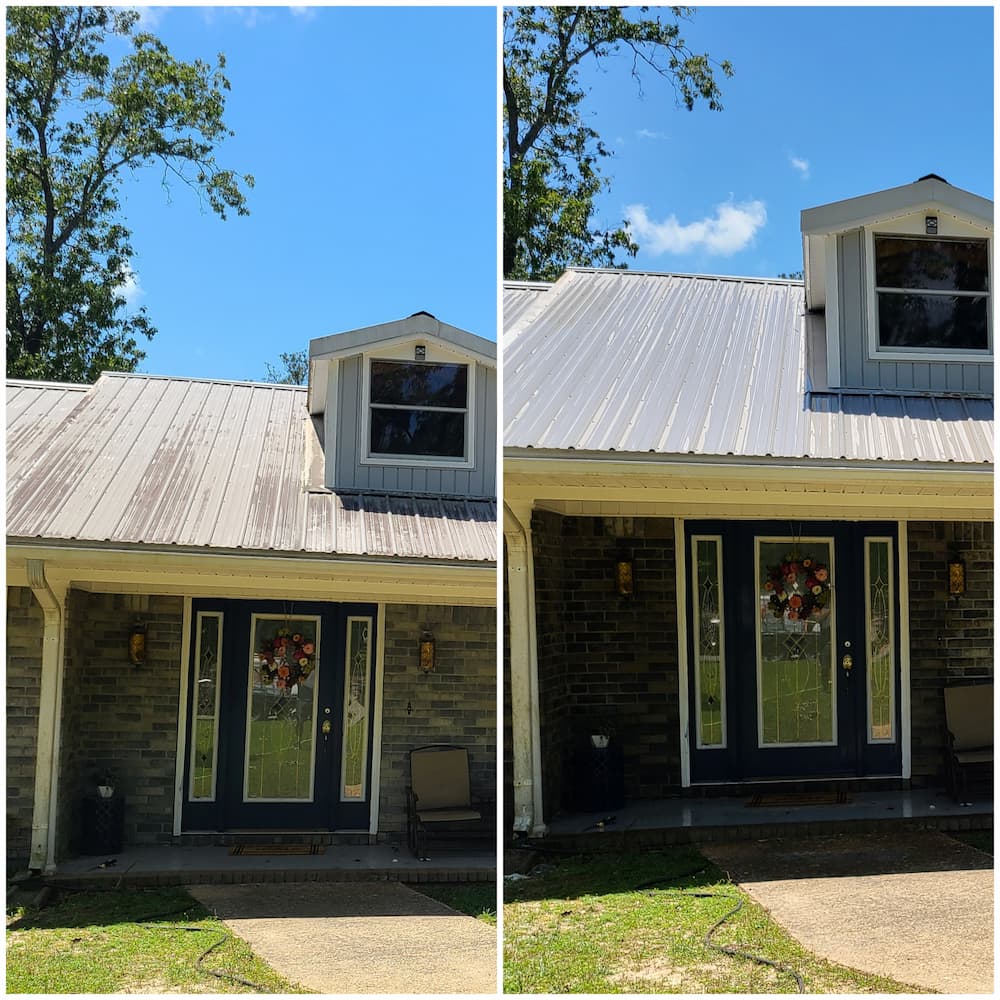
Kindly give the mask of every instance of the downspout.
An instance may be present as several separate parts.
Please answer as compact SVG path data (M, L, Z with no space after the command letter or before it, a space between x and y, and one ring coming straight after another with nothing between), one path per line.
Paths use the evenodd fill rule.
M60 746L61 706L63 679L62 649L64 589L58 596L46 578L44 560L30 559L25 562L29 585L43 612L44 623L37 737L31 848L29 870L50 873L55 870L57 797L58 793L58 758Z
M514 796L514 831L522 835L543 836L547 831L543 821L543 811L539 722L538 671L533 564L530 529L525 527L525 521L530 525L530 505L526 505L519 518L505 502L504 509L504 532L507 549L507 566L510 628L511 708Z

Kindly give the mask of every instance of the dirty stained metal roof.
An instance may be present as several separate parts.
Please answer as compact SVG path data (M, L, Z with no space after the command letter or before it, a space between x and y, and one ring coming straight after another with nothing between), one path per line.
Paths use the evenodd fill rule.
M92 388L8 382L7 538L58 540L268 552L494 562L496 557L496 501L306 491L304 466L306 391L303 387L104 373Z
M992 462L993 399L908 393L836 391L812 381L813 368L825 371L825 362L811 367L802 282L576 269L568 271L543 295L535 293L535 309L524 308L524 289L507 290L517 308L505 313L504 356L504 446L508 449L741 457L748 459L812 459L975 464Z

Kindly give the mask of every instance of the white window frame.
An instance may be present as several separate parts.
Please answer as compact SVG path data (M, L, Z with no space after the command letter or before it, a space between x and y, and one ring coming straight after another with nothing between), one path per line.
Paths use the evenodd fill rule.
M362 369L360 437L360 464L374 466L461 469L470 469L474 468L475 388L477 365L468 359L436 354L428 350L426 358L418 361L412 357L412 353L404 357L378 354L365 355ZM449 458L445 456L409 456L375 453L371 452L371 383L373 362L397 364L440 364L463 365L467 370L467 394L464 412L464 455L460 458ZM398 406L399 409L419 409L435 412L457 413L462 411L457 408L445 407L434 407Z
M993 358L993 323L992 319L993 281L993 234L950 218L929 208L892 224L869 226L864 229L865 280L868 358L873 361L892 362L982 362ZM933 295L971 297L983 295L987 296L987 347L973 349L890 347L880 345L878 333L878 295L880 291ZM875 285L875 236L901 239L926 238L941 241L981 241L986 243L988 262L987 288L985 292L961 292L918 289L897 289ZM924 215L938 215L938 233L928 237L924 230Z

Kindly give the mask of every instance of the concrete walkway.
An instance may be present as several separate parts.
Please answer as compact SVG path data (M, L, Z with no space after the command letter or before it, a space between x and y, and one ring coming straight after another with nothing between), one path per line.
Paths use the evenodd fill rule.
M195 885L188 890L282 976L318 993L403 994L496 993L496 929L395 882L371 883L319 883L239 885Z
M704 844L700 849L769 912L780 925L809 950L839 964L887 976L919 988L948 994L993 993L993 881L992 858L943 834L928 832Z

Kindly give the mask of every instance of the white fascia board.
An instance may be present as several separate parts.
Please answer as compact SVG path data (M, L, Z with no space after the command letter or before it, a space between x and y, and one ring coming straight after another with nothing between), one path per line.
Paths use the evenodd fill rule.
M310 340L309 358L341 358L363 353L371 353L379 349L413 341L430 340L454 352L486 364L496 365L496 344L482 337L443 323L429 315L419 314L405 319Z
M505 457L505 500L535 499L539 501L595 503L614 502L657 507L669 512L716 509L754 518L794 495L801 515L819 517L892 516L990 520L993 515L993 465L954 465L943 463L916 468L902 463L837 463L816 461L755 463L731 461L687 461L673 455L657 462L636 459L528 458Z
M9 585L16 585L24 577L26 560L43 558L52 575L70 586L104 592L149 593L289 599L346 600L412 604L416 595L428 603L493 607L496 603L496 567L495 563L271 557L254 554L229 554L151 551L148 547L135 549L41 543L36 540L7 540L7 572Z
M803 235L822 235L854 229L875 224L922 209L947 213L972 224L993 229L993 204L990 200L936 180L925 180L908 185L808 209L801 211L801 231Z
M812 311L824 309L827 297L826 278L827 265L826 260L826 239L802 235L803 251L803 262L806 309Z
M310 358L309 365L307 403L308 412L314 416L324 413L327 405L328 388L331 371L335 364L327 361Z

